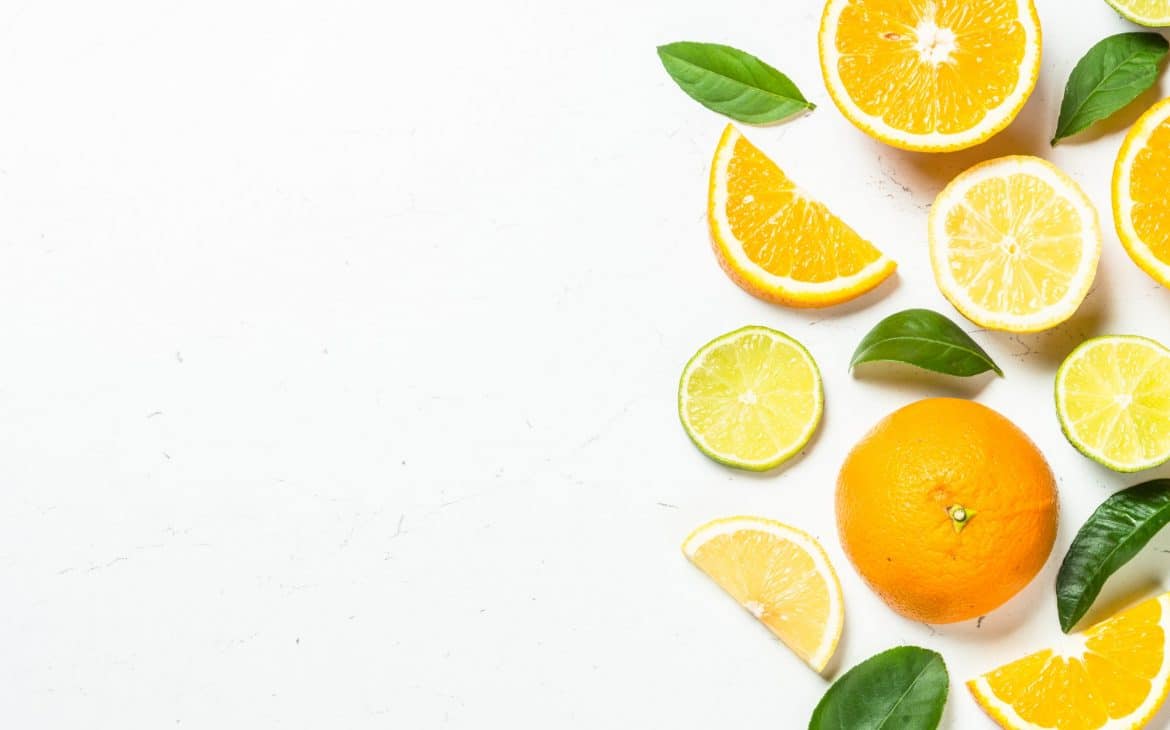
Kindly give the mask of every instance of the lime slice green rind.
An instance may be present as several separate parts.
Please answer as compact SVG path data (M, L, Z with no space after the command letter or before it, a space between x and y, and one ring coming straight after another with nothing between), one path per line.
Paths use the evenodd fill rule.
M763 326L748 326L717 337L700 348L683 369L678 389L678 412L684 431L699 450L714 461L735 468L759 472L771 470L792 458L804 448L815 433L823 412L823 387L816 363L806 348L788 335Z
M1083 455L1114 471L1130 473L1151 469L1170 461L1170 380L1170 350L1152 339L1131 335L1112 335L1090 339L1074 349L1058 369L1054 385L1054 394L1058 419L1066 439ZM1107 405L1076 420L1070 412L1070 402L1076 394L1084 398L1084 393L1069 391L1071 371L1092 349L1103 347L1122 348L1128 347L1133 352L1141 351L1150 361L1142 372L1139 385L1162 379L1163 385L1134 391L1100 389L1088 397ZM1110 423L1106 440L1090 442L1077 424L1096 417L1100 414L1101 421ZM1130 402L1138 399L1143 423L1137 423L1128 405L1121 414L1107 413L1109 395ZM1120 379L1126 363L1114 358L1109 360L1111 372L1096 371L1090 384L1108 384L1111 374ZM1128 446L1132 449L1137 442L1144 452L1140 455L1120 453ZM1118 426L1125 427L1118 436ZM1132 438L1141 435L1144 439Z
M1129 21L1148 27L1165 27L1170 26L1170 0L1106 0L1117 12Z

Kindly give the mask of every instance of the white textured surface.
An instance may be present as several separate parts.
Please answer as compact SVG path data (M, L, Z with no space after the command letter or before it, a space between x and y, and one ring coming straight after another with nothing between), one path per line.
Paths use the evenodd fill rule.
M848 617L837 671L895 643L914 642L943 651L953 678L946 728L989 728L961 682L1058 636L1051 583L1074 529L1106 494L1143 477L1112 475L1081 458L1061 437L1050 399L1055 365L1083 336L1128 331L1170 342L1169 295L1131 265L1108 224L1099 281L1078 317L1056 332L1033 337L976 334L1009 377L960 383L887 369L855 379L845 369L856 340L884 314L919 305L954 314L932 283L925 241L927 205L950 177L976 161L1007 153L1041 153L1080 180L1108 223L1109 172L1124 129L1140 109L1054 151L1047 146L1065 79L1076 58L1101 36L1128 28L1102 1L1040 2L1046 47L1039 87L1017 122L984 147L940 158L899 152L870 141L841 118L822 87L814 50L819 1L697 0L454 3L0 2L0 311L5 312L0 387L0 726L24 728L801 727L826 686L685 561L678 544L691 529L712 517L751 512L793 523L820 537L842 576ZM933 629L897 618L864 588L840 552L832 517L833 478L845 450L884 413L924 395L972 395L1016 420L1043 448L1060 479L1063 515L1055 555L1033 586L982 622ZM861 302L817 313L783 310L743 295L714 264L704 224L707 164L725 120L688 100L661 70L653 46L682 38L725 42L754 52L789 73L820 108L791 124L747 131L753 141L901 263L899 279ZM675 384L684 361L710 337L751 322L774 326L800 338L819 361L826 380L827 418L805 456L780 473L756 478L712 464L691 446L675 419ZM1152 592L1170 567L1170 536L1162 536L1106 587L1102 607Z

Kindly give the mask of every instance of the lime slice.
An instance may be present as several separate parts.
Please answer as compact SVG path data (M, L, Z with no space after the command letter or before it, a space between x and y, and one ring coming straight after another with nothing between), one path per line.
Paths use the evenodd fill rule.
M1075 349L1066 359L1057 372L1055 388L1056 408L1063 432L1072 444L1085 455L1116 471L1132 472L1150 468L1170 460L1170 350L1150 339L1134 336L1107 336L1088 340Z
M1170 26L1170 0L1106 0L1109 4L1123 16L1129 20L1139 24L1151 27L1161 27Z
M701 348L684 367L679 386L679 412L683 427L696 446L706 455L729 466L756 471L768 470L791 458L808 442L818 426L823 410L823 391L819 371L813 358L799 342L780 332L761 326L749 326L718 337Z

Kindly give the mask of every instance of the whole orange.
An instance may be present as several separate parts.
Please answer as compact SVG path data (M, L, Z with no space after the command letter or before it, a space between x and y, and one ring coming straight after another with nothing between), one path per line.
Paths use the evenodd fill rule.
M899 614L926 623L951 623L987 614L1020 591L1040 570L1053 547L1057 526L1057 496L1053 475L1040 451L1018 427L994 410L964 399L934 398L910 404L884 418L855 446L841 467L835 505L842 546L864 580Z

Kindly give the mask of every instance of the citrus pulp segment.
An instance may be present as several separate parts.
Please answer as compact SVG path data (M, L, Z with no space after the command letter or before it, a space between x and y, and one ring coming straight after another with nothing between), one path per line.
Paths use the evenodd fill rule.
M749 326L718 337L702 347L686 365L680 379L678 402L680 420L689 437L703 453L724 464L754 471L768 470L794 456L809 440L819 424L823 410L823 392L820 374L813 358L799 342L780 332L762 326Z
M1101 251L1102 239L1095 208L1074 180L1048 162L1035 157L1013 156L986 161L960 174L938 195L929 215L928 229L932 268L940 290L965 317L986 328L1016 332L1034 332L1050 328L1070 318L1086 296L1094 280Z
M1083 454L1116 471L1131 472L1151 468L1170 460L1170 351L1156 341L1134 336L1107 336L1088 340L1076 348L1058 369L1055 386L1056 409L1065 436Z
M883 142L903 149L934 152L962 149L984 141L1008 125L1023 106L1036 83L1040 67L1041 35L1039 20L1032 0L828 0L823 11L819 35L820 64L828 92L844 116L861 130Z
M1145 726L1165 700L1170 679L1168 615L1170 608L1170 594L1163 594L1133 606L1079 634L1062 637L1062 645L1035 653L967 682L967 686L979 704L1001 727L1016 730L1050 730L1054 728L1075 728L1079 730L1131 730Z
M827 306L850 300L874 288L893 273L896 264L788 178L775 163L754 146L732 124L727 126L717 147L711 169L708 202L708 216L714 249L718 260L731 279L754 296L790 306L803 307Z
M1170 184L1170 99L1164 99L1149 109L1130 129L1121 148L1114 168L1112 186L1112 203L1116 229L1125 249L1137 265L1164 286L1170 286L1170 198L1166 195Z
M684 555L744 607L815 671L822 671L835 651L843 628L844 604L838 579L823 549L815 539L800 530L770 519L742 516L715 520L696 529L681 545Z

